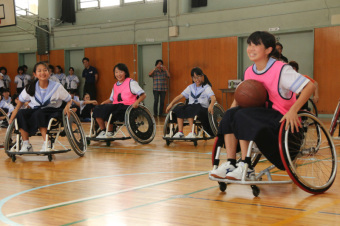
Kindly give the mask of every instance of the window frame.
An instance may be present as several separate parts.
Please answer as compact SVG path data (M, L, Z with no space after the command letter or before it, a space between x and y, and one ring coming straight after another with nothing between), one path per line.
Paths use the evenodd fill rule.
M101 7L100 4L100 0L87 0L89 1L98 2L98 7L95 7L81 8L81 0L77 0L77 10L80 11L95 9L100 9L123 7L123 6L139 4L147 4L161 1L159 0L148 1L146 0L136 0L136 2L132 2L126 3L125 0L120 0L120 4L115 6L109 6Z

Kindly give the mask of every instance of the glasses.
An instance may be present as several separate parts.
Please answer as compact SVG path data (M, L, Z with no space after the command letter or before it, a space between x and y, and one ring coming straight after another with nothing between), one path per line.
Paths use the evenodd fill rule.
M192 80L197 80L202 78L204 76L202 75L199 75L191 77L194 79Z

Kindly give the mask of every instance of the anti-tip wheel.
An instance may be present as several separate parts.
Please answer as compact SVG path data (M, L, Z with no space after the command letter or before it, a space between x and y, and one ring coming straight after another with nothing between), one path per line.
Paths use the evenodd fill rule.
M252 191L254 196L257 197L258 197L260 193L260 189L255 185L251 185Z
M218 182L220 191L223 192L225 192L227 187L227 184L223 182Z

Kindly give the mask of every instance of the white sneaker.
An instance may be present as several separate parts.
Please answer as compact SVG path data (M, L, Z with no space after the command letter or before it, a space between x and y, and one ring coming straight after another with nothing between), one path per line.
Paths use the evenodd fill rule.
M185 138L196 138L196 137L195 133L190 132Z
M51 151L51 142L49 141L48 140L47 147L46 149L46 143L44 142L40 151L41 152L47 152Z
M245 163L243 162L239 162L237 168L231 172L227 173L226 178L232 180L241 180L242 178L243 173L245 169ZM254 169L252 169L248 168L247 171L246 175L246 179L251 179L249 178L255 177L255 173Z
M27 144L23 144L19 152L33 152L33 148L31 144L29 143Z
M101 138L99 139L103 138L106 138L106 131L101 131L97 136L96 138Z
M227 161L220 165L217 169L210 171L210 175L213 177L223 179L227 178L226 177L227 173L231 172L237 168L231 164L230 161Z
M115 134L112 132L108 132L106 136L107 137L113 137Z
M174 138L183 138L184 136L185 135L181 132L177 132L173 137Z

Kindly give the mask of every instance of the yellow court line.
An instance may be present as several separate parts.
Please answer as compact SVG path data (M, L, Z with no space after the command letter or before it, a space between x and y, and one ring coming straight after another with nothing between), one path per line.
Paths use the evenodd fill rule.
M299 219L317 212L323 209L340 203L340 199L338 199L334 201L324 205L318 207L296 215L271 225L276 226L287 224L290 223Z

